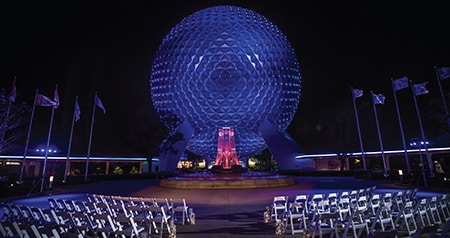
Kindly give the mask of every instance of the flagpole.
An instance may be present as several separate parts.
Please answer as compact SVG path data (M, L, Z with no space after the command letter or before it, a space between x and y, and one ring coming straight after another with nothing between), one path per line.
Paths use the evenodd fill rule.
M396 90L393 86L393 91L395 104L398 118L400 128L402 139L402 141L404 149L405 159L407 167L408 174L411 174L411 170L409 158L408 156L406 143L403 129L401 117L398 104L396 93ZM393 78L391 78L391 81L393 81Z
M19 181L22 182L23 174L26 158L28 147L30 136L35 110L37 98L38 93L38 89L36 89L35 97L32 109L32 111L29 126L27 135L26 142L24 150L24 153L21 166Z
M361 152L363 164L363 168L366 172L367 169L366 164L365 154L362 140L360 127L359 122L359 118L357 110L355 97L352 94L352 98L354 107L355 115L357 126L358 135L359 139ZM352 92L353 91L353 87L351 87Z
M95 101L97 96L97 92L95 92L94 101L92 116L91 123L89 139L88 150L86 160L85 172L85 176L84 180L87 181L88 175L88 170L90 154L91 146L92 137L94 122L95 114L95 110L96 106Z
M431 178L432 177L434 176L433 169L430 156L429 154L428 147L426 143L426 139L420 115L419 107L418 106L415 92L413 87L411 87L413 91L413 97L416 109L418 120L422 137L422 141L426 151L426 155L427 157L430 174ZM422 160L421 162L424 169L424 164ZM412 81L409 82L412 84ZM421 142L419 145L420 146Z
M376 108L376 104L373 99L373 91L371 91L372 98L372 102L375 116L376 124L378 133L379 141L381 152L383 162L384 172L385 176L387 176L387 167L384 152L382 140L380 129L378 121L377 111Z
M75 120L75 109L78 98L78 96L76 96L75 101L74 107L74 111L73 115L71 128L69 141L67 155L65 166L64 178L63 182L67 182L66 181L68 170L69 161L70 155L71 147L73 135L73 132Z
M53 121L55 108L53 105L52 108L50 123L48 135L46 147L44 159L43 171L42 172L41 182L40 193L42 193L44 185L46 172L46 168L48 157L49 144L50 144L52 128ZM56 87L55 90L59 89L58 88L58 86L56 83Z
M439 74L436 66L434 66L436 76L442 99L445 115L446 115L447 123L450 129L450 119L448 109L447 103L445 97L445 95L442 88L441 83L441 78Z

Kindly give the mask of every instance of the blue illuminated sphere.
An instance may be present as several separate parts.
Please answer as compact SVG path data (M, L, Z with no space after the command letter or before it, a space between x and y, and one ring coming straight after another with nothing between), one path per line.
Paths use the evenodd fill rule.
M176 132L185 119L194 128L194 134L188 144L186 149L207 159L214 159L217 153L218 128L226 127L234 128L237 154L239 158L245 159L264 150L267 146L259 130L261 124L266 118L281 134L285 131L293 118L299 104L301 89L301 78L299 64L295 53L286 37L279 28L263 16L251 10L235 6L215 6L198 11L188 16L169 31L156 53L152 67L150 86L153 104L161 120L172 134Z

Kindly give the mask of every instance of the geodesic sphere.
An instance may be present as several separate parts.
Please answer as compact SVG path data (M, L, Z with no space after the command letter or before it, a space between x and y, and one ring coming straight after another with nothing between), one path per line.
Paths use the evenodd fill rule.
M301 78L299 65L294 51L284 34L271 22L263 16L251 10L234 6L215 6L198 11L188 16L169 31L156 53L152 67L150 85L153 104L161 120L173 134L185 119L194 129L194 135L190 140L186 149L208 159L214 159L217 153L218 128L229 127L234 129L237 155L241 160L260 152L267 147L258 128L265 119L269 120L279 132L285 132L297 109L301 90Z

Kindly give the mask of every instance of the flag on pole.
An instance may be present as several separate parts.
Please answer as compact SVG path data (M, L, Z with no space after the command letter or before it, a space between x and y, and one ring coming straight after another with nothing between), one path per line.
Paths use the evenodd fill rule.
M440 79L443 79L450 78L450 67L439 67L441 68L437 68L437 69Z
M353 98L358 98L362 96L363 96L363 90L359 89L352 89L352 92Z
M35 105L38 106L51 106L55 107L56 105L56 103L49 98L39 93L37 93L36 97L36 101Z
M96 94L95 96L95 105L99 107L104 113L105 114L106 114L106 110L102 103L100 99Z
M60 103L59 99L58 90L57 92L57 88L56 86L54 93L54 98L53 102L56 104L53 106L56 110L58 108Z
M385 100L385 96L381 94L372 94L373 103L376 104L384 104Z
M394 79L392 82L392 84L394 91L397 91L408 87L408 78L405 76L397 79Z
M16 87L16 78L14 77L12 88L10 93L10 97L9 98L10 102L15 102L16 96L17 96Z
M426 85L429 83L427 82L423 82L425 83L415 84L411 85L413 86L413 92L415 96L416 96L429 93L430 92L426 89Z
M80 118L81 110L80 112L80 107L78 101L78 96L75 101L74 114L75 121L78 121Z

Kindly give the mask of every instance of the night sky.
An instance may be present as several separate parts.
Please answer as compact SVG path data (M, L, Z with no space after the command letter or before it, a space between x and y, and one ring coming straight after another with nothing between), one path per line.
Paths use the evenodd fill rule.
M72 146L73 155L85 155L87 150L94 98L96 90L107 111L105 115L96 108L91 155L143 156L130 151L124 141L124 133L138 130L145 124L151 124L153 128L161 126L153 109L149 89L149 81L154 55L166 34L181 20L196 11L215 5L237 5L256 11L277 25L287 37L296 52L300 65L302 77L302 91L299 108L287 131L307 153L323 152L359 151L359 144L350 87L364 89L364 96L357 99L358 111L365 150L376 150L380 148L370 90L386 96L385 105L376 105L384 149L403 149L390 79L406 76L415 83L429 81L428 88L431 93L417 97L426 136L432 137L442 135L446 129L432 117L442 109L434 67L450 66L450 1L420 2L401 5L377 1L354 4L331 1L220 1L216 0L176 1L110 1L94 2L35 1L28 3L20 1L9 1L0 4L0 29L2 38L0 52L0 87L10 90L13 76L17 76L18 101L32 104L36 88L46 96L51 97L57 83L61 104L55 113L51 142L63 151L67 150L72 119L75 96L79 96L81 119L75 125ZM397 96L406 138L421 137L418 121L410 88L398 92ZM37 107L35 113L29 148L45 143L47 139L51 108ZM449 82L443 80L441 85L446 93L450 89Z

